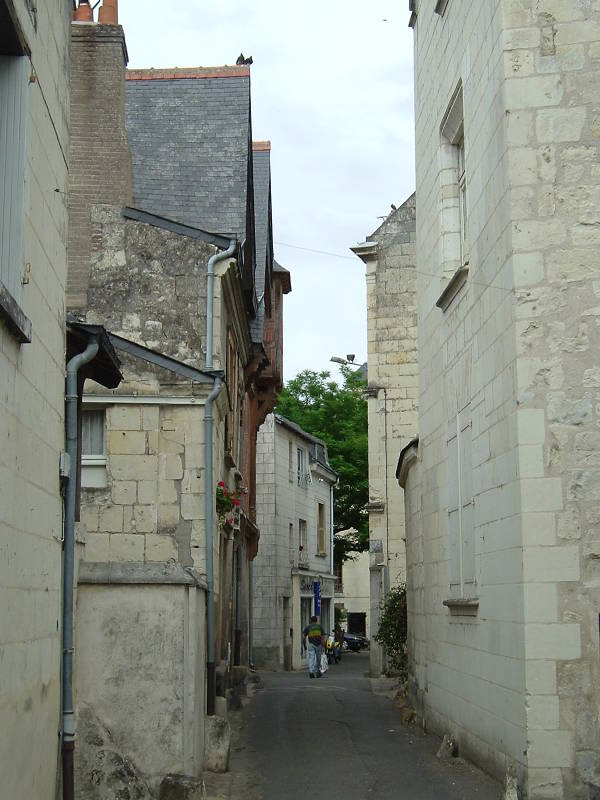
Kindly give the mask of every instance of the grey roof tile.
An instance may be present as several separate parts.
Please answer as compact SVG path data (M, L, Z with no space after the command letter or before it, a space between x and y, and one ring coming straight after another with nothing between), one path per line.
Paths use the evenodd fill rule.
M133 199L136 207L213 233L234 234L240 241L247 236L246 223L247 191L251 141L250 102L250 79L248 75L233 75L208 77L200 69L195 77L158 78L149 71L147 80L143 71L136 71L134 80L128 80L126 88L126 123L133 164Z

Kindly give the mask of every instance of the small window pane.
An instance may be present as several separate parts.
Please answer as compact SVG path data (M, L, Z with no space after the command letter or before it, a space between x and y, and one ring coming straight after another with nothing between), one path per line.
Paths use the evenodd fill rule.
M105 452L104 443L105 413L103 409L83 411L82 420L82 455L87 456L104 456Z

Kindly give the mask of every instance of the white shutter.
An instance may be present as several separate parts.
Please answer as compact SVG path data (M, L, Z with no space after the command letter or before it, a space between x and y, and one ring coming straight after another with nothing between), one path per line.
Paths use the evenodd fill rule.
M16 301L20 303L24 255L25 178L26 174L26 153L28 106L28 91L30 68L29 58L23 56L0 56L0 279Z
M447 445L448 498L448 581L452 598L461 596L460 543L460 509L459 486L458 441L456 418L449 422Z
M473 524L473 502L472 451L472 432L471 411L469 405L459 414L459 436L461 476L462 552L462 570L463 596L471 596L474 577L474 547Z

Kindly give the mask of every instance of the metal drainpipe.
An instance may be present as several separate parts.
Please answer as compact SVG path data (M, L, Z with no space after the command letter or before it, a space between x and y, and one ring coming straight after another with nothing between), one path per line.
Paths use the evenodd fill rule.
M233 662L234 666L239 666L241 662L241 638L242 634L241 627L241 600L242 566L243 550L241 538L241 532L239 532L237 545L235 550L236 560L235 607L235 623L234 646L234 657Z
M216 683L214 589L213 536L214 518L214 498L212 488L214 484L213 469L213 404L222 387L221 377L215 377L213 388L206 401L205 408L205 491L206 549L207 608L206 612L207 624L207 687L206 712L208 716L215 716ZM213 255L208 261L207 270L207 320L205 369L210 372L213 368L213 334L214 312L214 272L215 264L232 256L236 247L236 241L232 240L227 250Z
M78 422L77 404L78 400L78 372L80 367L91 361L97 353L99 348L98 338L94 337L83 352L71 358L67 364L66 395L66 443L70 461L70 474L66 489L63 558L63 587L62 641L63 649L62 678L62 758L63 780L63 800L74 800L74 757L75 735L73 693L73 644L74 640L73 625L75 541L75 511L77 488Z
M249 614L249 666L253 668L253 637L254 633L253 620L254 598L253 595L254 589L253 566L253 559L249 563L249 602L248 606Z

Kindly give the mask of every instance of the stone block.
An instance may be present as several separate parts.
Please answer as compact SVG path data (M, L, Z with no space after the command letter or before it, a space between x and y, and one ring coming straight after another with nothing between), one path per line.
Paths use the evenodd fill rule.
M98 529L102 532L122 532L123 528L123 510L121 506L110 505L112 506L100 507L99 514Z
M580 577L579 549L578 545L563 545L554 547L527 547L523 549L523 574L524 580L538 583L545 582L577 581Z
M152 480L146 481L142 480L137 482L137 499L140 505L148 505L156 503L158 489L156 480Z
M158 483L158 501L162 504L169 504L176 503L178 498L175 482L172 480L165 480L161 479Z
M526 698L526 712L528 728L532 730L557 730L559 727L559 698L556 696L534 696Z
M530 768L528 771L528 790L530 800L564 800L562 773L559 768Z
M156 431L159 427L159 406L148 406L144 405L142 408L142 429L150 431Z
M549 731L533 730L528 732L528 763L532 767L554 768L558 767L567 768L573 766L574 759L573 736L569 731Z
M177 560L178 554L177 544L172 537L168 535L152 534L145 535L145 557L147 561L160 561Z
M99 523L99 508L96 504L86 503L86 504L82 501L80 516L81 520L86 526L88 532L98 531Z
M161 453L159 456L159 477L163 479L181 479L183 476L182 456L175 454L169 454Z
M573 623L544 624L530 623L525 625L525 648L527 660L546 659L569 660L581 658L581 642L580 625Z
M122 454L143 455L146 451L146 435L144 431L135 431L113 430L108 432L108 440L107 445L109 454Z
M122 406L116 405L109 408L108 413L108 426L109 430L125 430L136 431L141 429L141 408L138 406Z
M158 524L160 529L168 528L171 529L177 527L180 521L180 509L178 504L160 504L158 507Z
M143 561L144 557L144 548L145 544L143 535L133 534L111 534L110 539L110 561Z
M155 505L138 505L134 507L134 516L135 528L138 533L143 533L154 532L156 529L156 520L157 514Z
M204 494L181 494L181 515L184 520L204 519L205 515L204 502Z
M524 562L524 618L526 622L535 622L540 623L551 622L555 623L559 621L558 616L558 590L555 583L543 583L527 582L526 569L526 565ZM532 549L539 551L538 547Z
M132 505L136 503L137 491L135 481L118 481L113 484L111 491L111 497L114 504L119 505Z
M537 512L562 510L563 505L562 478L525 478L520 481L522 510L526 512L532 511Z
M90 533L88 532L84 555L86 561L91 562L109 562L109 534L99 533Z
M544 109L537 111L536 124L536 133L539 143L574 142L580 141L586 120L586 107L581 107L564 109L562 108Z
M527 109L532 108L558 105L563 98L564 90L560 75L551 74L521 78L509 78L505 82L506 107L510 110L523 108ZM539 37L539 29L536 32Z
M525 665L526 695L553 695L557 693L557 681L556 666L553 661L541 660L527 660Z
M113 479L118 480L156 480L158 469L158 461L157 456L143 455L115 455L110 457L109 461L110 469Z

